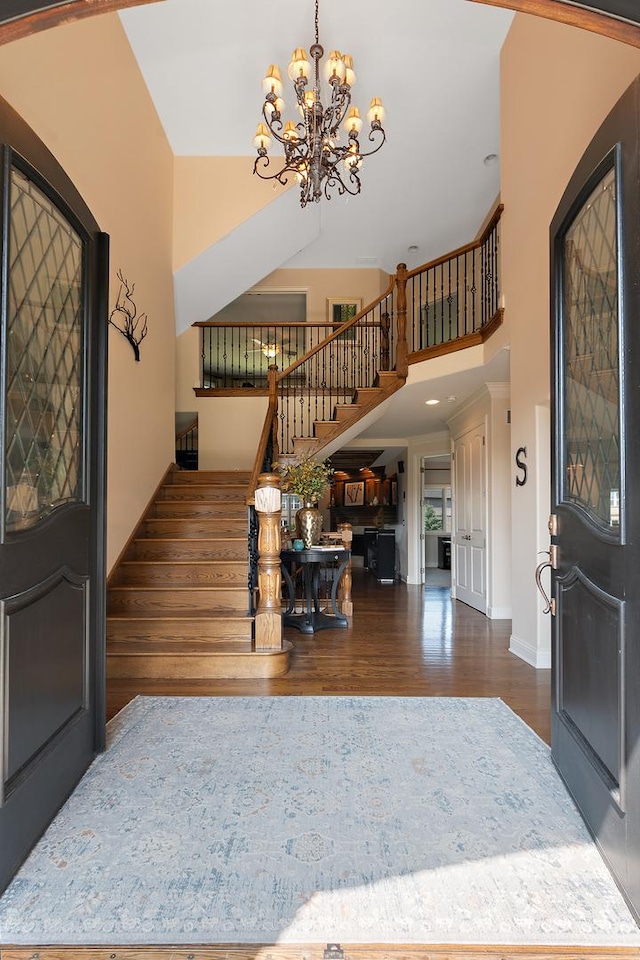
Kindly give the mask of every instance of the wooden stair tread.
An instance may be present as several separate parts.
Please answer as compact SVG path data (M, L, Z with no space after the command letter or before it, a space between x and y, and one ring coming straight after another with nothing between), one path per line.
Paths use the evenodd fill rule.
M203 649L206 645L206 638L202 641L190 639L180 642L179 656L200 656L219 653L236 656L241 656L253 652L253 640L241 638L228 640L227 642L221 641L210 644L210 650ZM176 657L176 643L171 641L150 639L148 640L114 640L110 642L110 653L130 656L153 656L164 655Z
M244 536L235 537L235 536L224 535L219 537L194 537L188 538L189 544L206 543L216 544L241 542L246 543L248 537ZM184 543L185 538L173 536L174 537L157 537L153 538L154 543L159 544L163 543L180 544ZM138 537L133 542L142 542L146 543L150 538Z
M133 611L129 613L116 612L107 614L107 621L116 620L136 620L188 622L194 621L203 622L215 622L231 620L236 620L250 622L254 619L245 613L230 611L215 611L195 610L185 613L177 608L173 610L168 608L160 612Z
M193 591L200 593L207 591L215 593L230 590L243 592L247 592L247 585L238 584L235 586L224 586L223 584L207 586L195 583L192 587L185 584L178 587L166 587L155 583L149 586L143 583L138 584L134 583L117 583L109 587L109 591L124 590L135 593L136 590L147 593L152 593L156 591L159 593L165 593L169 590L174 590L178 594Z
M228 484L247 485L251 478L251 472L239 470L216 471L206 470L173 470L169 476L168 482L189 483L217 483Z
M250 602L248 587L248 519L246 503L250 472L173 470L165 479L110 578L107 599L107 674L110 679L156 679L271 678L287 673L291 643L283 643L281 650L255 651L252 638L254 618L247 613Z
M241 567L248 570L248 561L244 559L233 560L221 559L218 560L213 557L209 559L195 560L162 560L134 559L121 561L121 567L141 566L156 567L204 566L208 566Z

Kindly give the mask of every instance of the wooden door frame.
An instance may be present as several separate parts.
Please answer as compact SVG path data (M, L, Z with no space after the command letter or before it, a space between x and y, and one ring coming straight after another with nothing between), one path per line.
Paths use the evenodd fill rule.
M474 2L501 7L538 16L581 28L640 48L640 12L627 13L628 0L592 0L588 3L559 0L469 0ZM3 10L0 14L0 45L49 28L78 20L96 14L102 14L158 0L69 0L65 4L55 0L3 0Z

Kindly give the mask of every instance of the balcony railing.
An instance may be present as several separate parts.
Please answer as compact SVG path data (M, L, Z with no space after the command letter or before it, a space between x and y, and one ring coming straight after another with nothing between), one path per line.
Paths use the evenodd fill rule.
M333 420L336 405L350 403L356 391L373 387L378 373L392 369L396 359L395 293L393 280L389 287L377 301L329 334L322 342L276 375L278 398L277 424L274 433L280 454L293 452L293 439L314 436L314 425L317 421L326 422Z
M490 324L500 319L499 248L499 222L503 207L498 206L482 235L478 240L414 270L407 274L407 333L410 363L469 345L469 341L485 334Z
M344 324L311 324L201 323L200 385L194 391L201 397L254 390L270 397L249 494L251 500L258 474L268 468L267 450L273 450L273 458L293 452L293 439L318 438L319 427L330 430L346 412L340 407L349 405L358 391L364 391L385 382L376 399L362 403L364 413L405 381L410 364L483 342L503 320L500 295L500 204L479 239L409 272L401 263L384 294Z

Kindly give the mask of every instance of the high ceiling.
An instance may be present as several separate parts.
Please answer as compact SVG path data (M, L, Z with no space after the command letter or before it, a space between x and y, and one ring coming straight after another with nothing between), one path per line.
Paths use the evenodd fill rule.
M299 209L296 197L268 205L260 212L262 236L275 237L286 222L287 237L303 238L269 267L378 267L391 273L401 261L411 268L473 240L500 191L499 52L514 15L509 11L464 0L320 0L320 40L327 53L333 48L352 54L357 78L352 97L364 116L373 95L385 101L387 144L362 167L362 194L353 198L338 198ZM246 157L249 179L254 135L262 104L262 79L270 63L279 63L285 83L284 97L291 111L293 94L285 73L293 48L313 43L314 0L232 0L166 0L123 11L119 14L175 155ZM504 352L489 369L477 368L436 383L409 384L389 401L380 419L363 433L372 450L383 437L388 449L410 437L446 429L446 418L488 379L508 380L508 355ZM250 232L237 242L245 255L230 262L189 264L176 287L181 323L203 319L261 279L260 250L248 250L251 224L242 224ZM209 312L213 275L220 279L213 285L222 297L228 284L231 295ZM252 262L253 277L234 277L238 259ZM457 397L434 408L423 404L435 392L439 398ZM192 316L199 284L206 300L198 306L202 316ZM272 196L273 184L263 183L265 194ZM187 308L181 310L185 287Z
M320 0L320 39L327 53L335 48L352 54L357 78L352 97L364 115L372 96L379 95L385 102L387 142L379 154L364 163L360 196L323 202L320 209L321 235L291 260L289 266L322 267L378 266L392 273L399 261L415 266L471 240L499 192L499 163L487 166L482 161L490 154L499 155L499 52L513 16L512 12L462 0L348 0ZM279 63L285 83L285 100L290 111L294 94L285 75L293 47L309 47L313 39L313 0L280 0L276 3L242 0L226 3L209 0L167 0L123 11L120 15L175 155L254 156L253 139L262 104L261 81L270 63ZM270 195L272 184L264 183L265 193ZM309 207L300 216L315 216Z

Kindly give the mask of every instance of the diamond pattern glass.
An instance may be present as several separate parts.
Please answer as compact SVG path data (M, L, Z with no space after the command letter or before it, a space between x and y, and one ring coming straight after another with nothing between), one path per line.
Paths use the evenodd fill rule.
M619 416L619 335L615 172L612 168L603 178L579 211L565 237L563 251L564 385L564 435L563 500L582 507L596 524L610 532L619 526L621 466Z
M38 187L14 167L11 178L9 249L9 280L7 294L7 343L6 504L6 530L17 530L33 525L62 504L83 499L82 410L83 405L82 332L82 239Z

